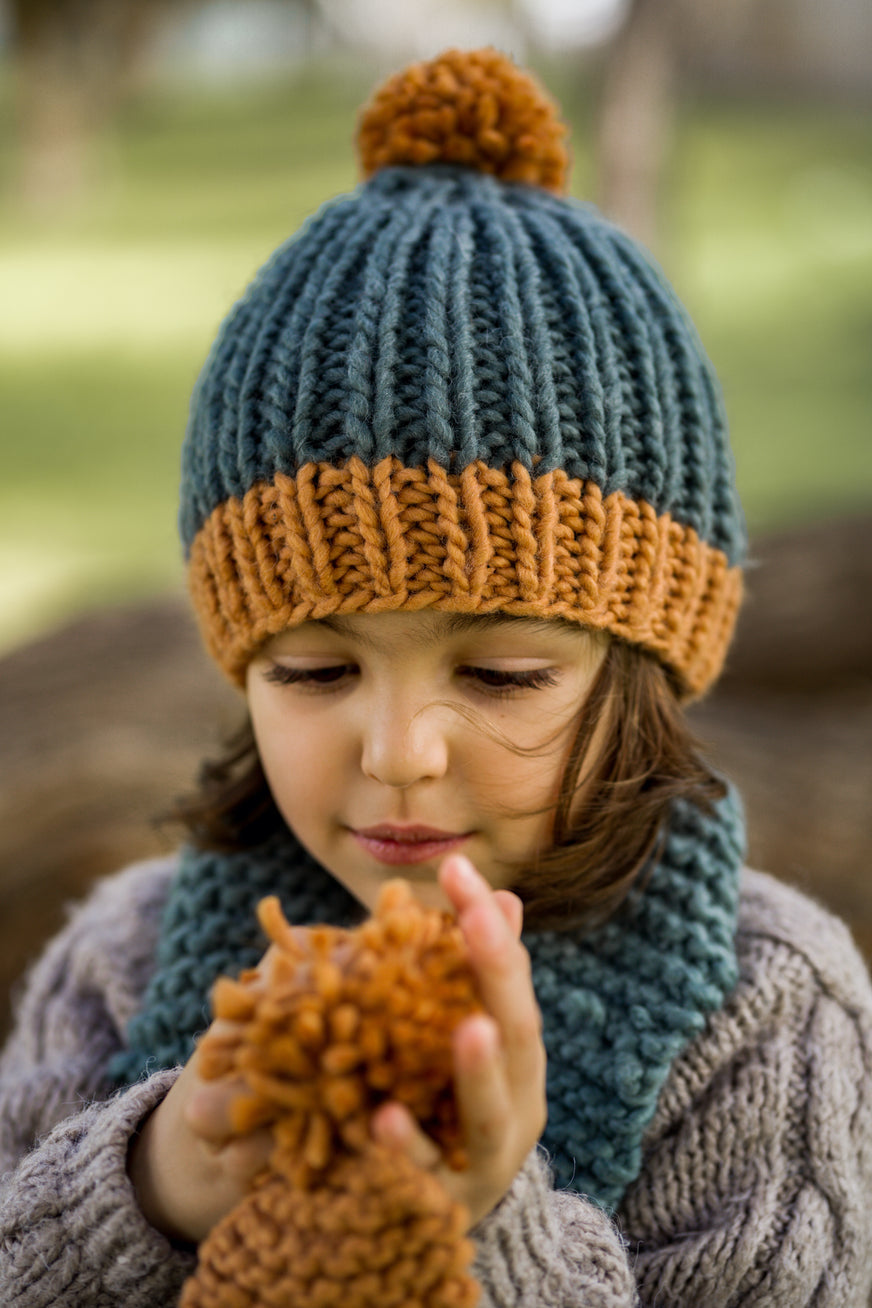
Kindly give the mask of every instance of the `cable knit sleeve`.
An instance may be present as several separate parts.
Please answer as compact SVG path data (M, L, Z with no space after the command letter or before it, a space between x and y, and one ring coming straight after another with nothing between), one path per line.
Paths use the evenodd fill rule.
M19 1002L15 1028L0 1062L0 1301L9 1308L89 1308L98 1303L108 1308L153 1308L174 1303L193 1257L172 1247L141 1215L125 1170L129 1140L151 1109L163 1098L178 1073L168 1070L111 1097L101 1074L108 1058L119 1047L125 1023L139 1001L151 961L160 911L173 864L166 861L140 865L100 885L32 971Z
M629 1265L626 1246L615 1224L597 1207L576 1195L552 1191L545 1153L537 1149L530 1157L500 1205L472 1231L478 1253L472 1270L483 1290L479 1308L631 1308L636 1302L634 1280Z
M674 1066L646 1139L644 1169L624 1199L620 1218L631 1247L641 1303L666 1308L705 1303L709 1308L756 1304L779 1308L867 1308L872 1290L872 996L868 976L845 927L803 896L760 874L746 874L739 934L740 984L729 1002Z
M746 872L738 941L741 980L732 997L674 1064L643 1145L643 1165L614 1220L579 1195L551 1190L544 1155L532 1155L503 1202L474 1231L478 1252L474 1270L483 1288L482 1308L535 1308L731 1308L758 1303L770 1308L867 1308L872 1300L872 991L864 966L844 926L803 896L760 874Z

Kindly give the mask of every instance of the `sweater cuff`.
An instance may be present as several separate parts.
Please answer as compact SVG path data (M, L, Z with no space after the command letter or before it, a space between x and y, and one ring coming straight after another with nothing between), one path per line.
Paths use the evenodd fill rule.
M532 1151L501 1203L470 1232L478 1250L472 1270L482 1289L480 1308L586 1308L632 1308L638 1299L622 1236L604 1212L579 1194L553 1191L544 1148Z
M172 1069L155 1074L103 1103L92 1104L60 1124L28 1154L8 1181L0 1214L0 1233L4 1254L0 1275L0 1300L4 1305L36 1308L63 1303L66 1308L82 1308L97 1303L128 1308L149 1308L159 1302L172 1302L195 1265L195 1256L173 1246L162 1234L148 1224L139 1207L126 1169L129 1140L149 1113L165 1096L181 1069Z

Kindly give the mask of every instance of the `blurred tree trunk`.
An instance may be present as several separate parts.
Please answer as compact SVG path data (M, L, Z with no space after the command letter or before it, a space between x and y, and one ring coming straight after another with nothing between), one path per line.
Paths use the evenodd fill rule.
M599 107L597 135L597 159L600 207L621 226L653 250L658 236L659 184L672 139L679 97L685 83L692 79L699 84L721 52L729 49L740 62L745 58L759 14L766 15L769 0L722 0L716 5L702 5L696 0L630 0L626 17L606 53L604 82Z
M678 77L678 0L632 0L626 19L614 39L607 58L597 133L597 159L600 206L607 215L650 248L656 244L657 232L658 185L673 126Z
M182 0L122 0L9 0L11 47L17 75L18 113L21 147L21 195L28 207L47 211L57 202L73 199L87 187L96 166L94 150L96 138L137 75L151 36L170 8L178 9Z

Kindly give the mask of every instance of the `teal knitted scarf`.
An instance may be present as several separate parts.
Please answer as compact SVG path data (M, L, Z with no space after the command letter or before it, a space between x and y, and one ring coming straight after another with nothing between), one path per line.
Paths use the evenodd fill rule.
M739 800L732 789L710 817L686 802L677 803L661 855L642 892L631 897L608 922L592 930L525 932L523 939L531 955L534 987L542 1011L548 1063L548 1124L542 1140L550 1154L557 1184L584 1193L606 1209L614 1209L641 1168L641 1141L673 1061L723 1003L738 978L734 943L738 898L738 875L744 853L744 824ZM187 1061L196 1037L210 1022L208 995L215 977L255 965L267 946L255 919L255 905L264 894L278 893L288 920L300 925L324 922L351 926L365 916L361 906L305 852L289 831L256 849L231 856L185 849L166 904L152 977L141 1010L129 1024L128 1047L113 1058L108 1072L114 1083L130 1083L151 1072Z

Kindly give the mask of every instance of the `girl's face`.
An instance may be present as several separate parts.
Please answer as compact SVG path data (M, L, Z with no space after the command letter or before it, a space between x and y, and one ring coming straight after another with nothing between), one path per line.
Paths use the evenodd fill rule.
M381 885L392 876L408 878L424 904L446 907L435 877L441 859L451 852L465 852L494 889L511 884L513 864L530 864L550 842L554 808L580 708L604 657L609 638L568 623L494 615L462 615L430 611L334 616L289 630L270 641L248 667L247 697L261 761L278 809L304 846L366 907L373 909ZM515 754L494 735L534 754Z

